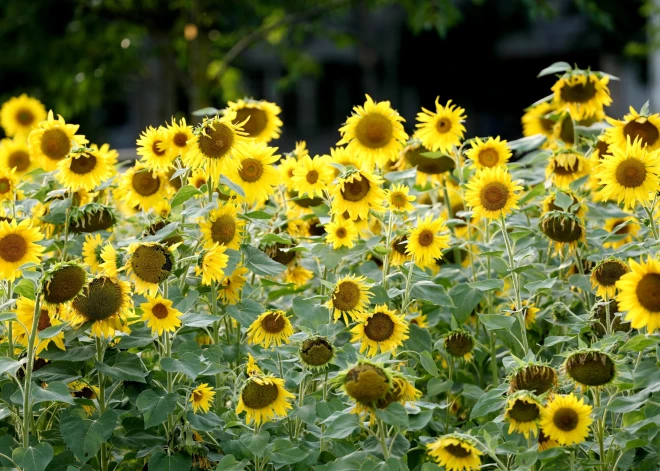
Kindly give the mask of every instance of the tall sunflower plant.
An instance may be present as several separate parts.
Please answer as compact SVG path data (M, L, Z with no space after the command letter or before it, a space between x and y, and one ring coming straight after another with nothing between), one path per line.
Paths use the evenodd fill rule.
M522 139L470 135L468 111L445 97L426 104L410 123L388 102L370 98L348 111L333 148L310 150L302 140L289 150L277 146L284 125L278 105L251 97L201 112L201 122L179 115L136 134L137 161L119 164L117 150L84 137L85 125L74 124L26 94L11 99L0 108L0 123L8 137L0 142L0 465L9 469L39 471L60 469L139 470L285 469L498 470L593 470L656 469L658 350L660 319L660 116L647 105L621 116L608 116L610 75L557 63L539 74L552 93L522 111Z

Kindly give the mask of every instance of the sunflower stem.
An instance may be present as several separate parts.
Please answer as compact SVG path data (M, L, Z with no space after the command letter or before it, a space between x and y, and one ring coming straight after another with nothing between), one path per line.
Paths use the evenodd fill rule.
M489 331L489 348L491 357L490 360L492 379L493 386L496 387L499 383L499 371L497 361L497 352L496 337L494 331ZM488 312L490 315L493 311L493 306L492 293L490 290L487 294L488 306ZM486 263L487 269L486 275L489 280L491 277L491 256L487 254L487 259ZM490 224L486 223L486 240L490 245ZM481 320L477 320L477 326L480 321Z
M14 352L13 329L13 321L7 321L7 326L8 324L7 331L8 335L9 357L13 359L14 357ZM7 297L6 301L13 299L13 283L10 279L7 282Z
M389 459L389 450L387 446L385 430L386 426L380 419L377 419L378 428L379 434L379 439L384 457L385 461Z
M600 414L600 418L596 422L596 431L599 447L599 460L601 463L601 471L607 471L607 466L605 457L604 436L604 416ZM592 388L592 392L594 403L596 409L600 409L601 403L601 387L596 387Z
M98 402L99 406L99 414L102 415L106 412L105 387L105 382L104 375L97 369L99 388ZM108 471L108 460L106 444L102 442L100 450L100 459L101 471ZM104 357L104 352L101 337L97 336L96 339L97 361L102 364Z
M505 217L502 214L499 221L509 260L509 269L511 273L513 286L515 294L515 315L520 325L522 343L525 355L527 354L529 350L524 315L522 308L521 296L519 282L518 273L514 271L515 269L515 263L513 247L506 229Z
M280 376L282 380L285 380L283 371L281 355L280 354L278 350L277 354L279 370ZM287 415L287 422L288 428L287 426L289 437L292 441L293 439L293 432L292 428L293 428L290 416Z
M657 197L656 196L651 207L649 208L644 204L642 205L650 220L650 228L655 239L660 241L660 238L657 227L654 217L654 210L656 205Z
M612 334L612 327L610 305L609 295L606 292L605 297L605 302L606 324L606 332L608 336Z
M382 282L384 290L387 291L387 285L388 283L387 278L389 273L391 260L390 251L393 249L390 247L391 243L391 236L393 228L393 223L394 215L392 211L389 211L388 226L386 234L386 247L388 251L385 255L383 261L383 269Z
M217 318L217 302L216 285L215 281L211 281L211 289L209 295L209 301L211 309L211 315ZM220 328L221 320L214 321L213 337L213 341L214 345L219 345L220 341ZM215 405L216 409L219 409L221 405L221 401L220 394L216 394L215 399ZM215 387L218 388L220 387L221 377L220 373L215 374Z
M32 421L31 414L31 387L33 367L35 352L35 345L41 311L40 291L35 292L35 305L32 324L30 334L28 341L27 354L27 359L25 375L25 386L23 392L23 447L29 447L30 430Z
M164 338L165 350L164 358L171 358L171 342L170 335L169 331L165 330L164 334ZM173 376L171 372L167 372L167 392L168 394L173 392ZM174 426L172 414L168 414L168 430L172 430Z
M449 197L449 193L447 187L447 179L443 178L442 180L442 184L444 203L447 209L448 219L454 219L453 209ZM456 265L461 266L462 260L460 250L457 246L453 247L454 261ZM457 237L456 232L456 228L454 225L451 229L455 237Z
M414 269L415 264L413 260L409 264L409 270L406 279L404 298L401 311L403 313L407 313L407 310L409 303L411 287L411 282L412 276Z

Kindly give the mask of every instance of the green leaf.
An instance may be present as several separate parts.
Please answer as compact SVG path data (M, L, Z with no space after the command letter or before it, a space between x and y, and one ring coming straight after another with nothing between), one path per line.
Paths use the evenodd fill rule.
M245 459L239 462L236 459L233 455L229 454L224 456L218 463L216 470L219 471L241 471L248 466L249 462L247 459Z
M192 411L188 411L187 416L188 421L194 430L203 431L210 431L215 428L222 427L225 422L215 414L211 412L204 414L196 414Z
M134 354L126 352L119 352L102 363L96 362L95 367L96 365L97 370L106 375L118 380L133 381L145 383L144 377L145 375L139 358Z
M40 331L39 332L39 339L48 339L57 336L61 332L68 326L68 323L62 323L60 324L51 326Z
M195 186L191 185L186 185L181 187L178 191L174 197L171 202L171 209L182 204L191 198L196 195L201 195L202 193Z
M433 410L421 410L418 414L409 416L409 425L407 426L407 430L420 430L427 426L427 424L431 421L433 414Z
M49 443L43 442L33 447L23 448L22 447L14 449L12 453L12 459L16 464L26 471L44 471L53 458L54 454L53 448Z
M425 370L430 374L435 377L439 377L439 372L436 364L431 355L428 351L420 352L420 361Z
M246 256L244 266L257 275L268 276L277 276L286 270L285 266L273 260L260 250L254 247L246 245L242 245L241 249Z
M75 380L81 377L78 363L72 362L58 362L49 364L32 373L34 377L48 383L57 381L67 383Z
M509 386L505 382L497 387L489 391L480 398L474 406L470 415L470 421L495 411L500 410L504 407L507 399L502 396L507 390Z
M492 314L482 314L478 314L480 320L483 324L486 329L490 331L499 330L510 330L516 321L515 317L511 316Z
M417 170L416 168L413 168L400 171L389 172L384 175L385 179L391 182L398 182L412 179L416 178Z
M87 346L75 347L69 347L65 350L61 350L58 348L54 348L42 351L39 357L50 360L79 361L84 361L93 357L96 353L96 347L93 345L85 345Z
M47 388L38 387L34 387L31 389L32 393L32 399L34 403L47 402L62 402L75 405L73 398L69 389L64 383L58 382L48 383Z
M192 466L191 457L180 452L172 455L168 455L162 451L158 451L152 455L148 462L148 471L189 471Z
M537 76L538 77L562 73L562 74L568 71L572 68L570 64L566 62L560 61L556 62L542 70Z
M410 292L412 298L428 301L438 306L455 307L451 297L446 293L444 286L440 285L428 280L414 282Z
M102 443L106 442L112 434L117 422L117 413L112 410L107 411L101 416L94 420L89 418L81 407L65 409L60 418L60 431L63 439L69 449L75 454L78 459L84 463L93 458L100 449Z
M359 426L358 415L348 413L341 411L339 411L334 413L322 422L327 426L323 435L324 438L339 439L345 438L351 435Z
M191 114L194 116L208 116L217 115L219 112L219 110L213 107L206 107L192 112Z
M185 353L177 359L171 358L161 358L161 367L164 371L172 373L182 373L194 380L205 368L197 355L193 353Z
M6 312L1 314L0 315L0 322L11 321L16 320L16 314L12 312Z
M342 247L336 250L331 247L333 246L323 243L319 243L311 246L311 252L313 256L319 258L325 267L329 269L335 268L341 260L345 258L349 251L348 247Z
M224 175L223 174L220 178L220 183L225 185L239 195L245 198L245 194L241 186L235 183L228 178Z
M290 465L302 461L307 456L308 452L302 449L298 446L294 446L289 439L278 439L274 441L272 449L268 456L274 463Z
M35 298L35 286L33 282L27 279L23 278L15 285L14 289L14 293L27 298L34 300Z
M482 280L468 284L470 288L482 291L502 290L504 286L504 280L500 279L490 279L488 280Z
M183 325L189 327L205 327L211 325L219 320L218 316L214 316L207 314L191 312L179 317Z
M452 313L458 323L462 324L470 315L483 298L484 294L483 292L472 288L466 283L459 283L450 289L448 293L456 307L452 309Z
M161 424L167 420L167 416L175 410L179 397L178 393L158 394L152 390L147 389L138 396L136 403L138 409L142 412L144 419L144 426L145 430L150 427Z
M538 134L507 142L508 146L514 154L518 155L527 153L534 150L539 148L546 140L546 136Z
M8 357L0 357L0 376L6 373L10 373L11 375L15 375L18 368L24 363L25 363L26 359L18 361L12 359Z
M636 335L630 339L618 350L622 353L628 351L640 352L647 348L652 347L658 344L659 340L657 338L644 335Z
M328 308L320 304L316 304L313 300L300 297L294 297L292 305L294 313L299 320L300 324L314 330L319 326L327 323L329 315Z
M266 431L261 431L259 434L255 435L251 433L246 433L242 435L239 439L240 443L242 444L256 456L259 457L263 457L270 437L270 434Z
M397 402L393 402L384 409L376 409L376 416L387 424L397 426L406 429L409 423L408 415L403 405Z
M538 291L542 289L549 289L553 287L557 280L557 277L531 282L524 285L524 287L532 296Z

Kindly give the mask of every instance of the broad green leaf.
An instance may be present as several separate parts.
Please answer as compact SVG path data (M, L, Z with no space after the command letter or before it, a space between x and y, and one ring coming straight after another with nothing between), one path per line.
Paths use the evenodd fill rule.
M359 421L357 415L340 411L334 413L323 422L327 426L323 435L325 438L338 439L342 439L351 435L359 426Z
M225 185L240 196L245 197L245 194L241 186L235 183L228 178L224 175L223 174L220 178L220 183Z
M466 283L460 283L449 290L449 295L453 301L455 307L451 310L453 315L458 323L461 324L467 319L484 297L484 293L481 291L473 289Z
M486 415L492 412L500 410L504 407L507 399L503 396L508 388L508 384L504 383L489 391L480 398L474 406L470 415L470 421Z
M263 457L270 438L270 433L266 431L262 431L258 434L248 433L243 434L239 439L240 442L257 457Z
M502 290L504 286L504 280L500 279L490 279L488 280L483 280L467 284L471 287L469 288L475 289L481 291Z
M16 464L26 471L44 471L53 458L54 454L53 448L49 443L43 442L35 446L31 446L27 448L20 447L13 450L12 458Z
M390 172L386 173L384 176L385 179L391 182L397 183L406 180L410 180L416 178L417 170L416 168L412 168L406 170Z
M26 359L18 361L8 357L0 357L0 375L8 373L15 375L18 368L24 363L25 363Z
M33 282L27 279L23 278L15 285L14 289L14 293L27 298L34 300L35 298L35 286Z
M328 308L310 299L306 299L301 297L294 297L292 307L293 305L293 311L299 320L300 324L311 329L315 329L319 326L328 323L329 315Z
M241 325L246 327L252 324L258 317L258 316L264 312L264 307L260 304L251 300L244 300L243 302L233 305L226 306L226 312Z
M278 439L273 442L273 447L268 456L274 463L290 465L302 461L307 456L308 452L302 449L298 446L294 446L289 439Z
M158 451L152 455L148 462L148 471L189 471L192 466L192 462L190 456L187 455L180 452L172 455L168 455L162 451Z
M38 387L34 387L31 389L32 393L32 399L34 403L47 402L62 402L75 405L73 398L69 389L64 383L58 382L48 383L46 388Z
M443 286L427 280L414 282L410 292L413 299L419 299L427 301L439 306L454 307L454 304L451 297L447 293Z
M118 380L129 381L134 381L144 383L144 374L140 360L135 354L124 352L120 352L109 358L103 363L96 362L96 366L97 370L106 375Z
M96 347L92 345L77 347L67 347L66 351L55 347L53 348L53 344L51 343L48 350L43 351L38 355L42 358L50 360L57 360L70 361L74 362L87 360L95 356L96 352Z
M268 276L276 276L282 273L286 268L285 266L273 260L260 250L254 247L246 245L242 245L241 249L246 256L244 266L257 275Z
M213 316L208 314L191 312L180 317L182 324L188 327L205 327L213 324L219 320L217 316Z
M175 411L179 396L177 393L159 394L149 389L142 392L138 397L136 403L137 408L142 412L144 419L144 428L146 429L155 425L159 425L167 420L167 415Z
M204 414L196 414L192 411L188 411L187 416L188 421L194 430L203 431L210 431L215 428L222 427L224 423L222 419L215 414L211 412Z
M630 339L618 350L622 353L628 351L640 352L647 348L657 345L659 340L657 338L644 335L636 335Z
M542 70L537 76L538 77L563 73L570 71L572 67L568 62L558 61L547 67Z
M542 289L548 289L553 287L557 280L557 278L556 277L548 279L536 281L525 284L524 287L532 296L538 291Z
M311 246L311 252L313 256L319 258L325 267L329 269L333 269L338 265L340 261L346 257L349 251L348 247L342 247L336 250L332 248L332 246L325 243L319 243Z
M199 356L193 353L185 353L177 359L171 358L161 358L161 367L164 371L172 373L182 373L194 380L205 368L199 358Z
M200 195L202 194L195 186L191 185L186 185L181 187L178 191L174 197L171 202L171 208L174 208L182 204L191 198L196 195Z
M490 331L493 330L510 330L516 321L515 317L511 316L502 315L494 314L482 314L478 314L480 320L483 324L486 329Z
M233 455L229 454L224 456L218 463L216 470L219 471L241 471L247 467L250 462L246 459L239 462Z
M32 373L34 377L48 383L53 382L59 382L68 383L80 378L80 365L75 362L59 362L49 364Z
M16 320L16 314L12 312L5 312L0 314L0 322L11 321Z
M421 410L418 414L414 415L408 415L409 423L406 430L420 430L424 428L431 421L433 414L433 410Z
M68 323L62 323L60 324L51 326L40 331L39 332L39 339L48 339L57 336L61 332L68 326Z
M96 419L89 419L81 407L75 407L64 410L60 418L60 431L63 439L69 449L74 452L77 458L84 463L93 458L100 449L102 443L106 442L112 434L117 422L117 413L112 410L106 411L103 415Z
M393 402L384 409L376 409L376 416L383 421L388 424L400 427L403 429L407 429L409 422L408 415L403 405L397 402Z
M428 351L420 352L420 361L425 370L430 374L435 377L439 377L439 372L436 364L431 355Z

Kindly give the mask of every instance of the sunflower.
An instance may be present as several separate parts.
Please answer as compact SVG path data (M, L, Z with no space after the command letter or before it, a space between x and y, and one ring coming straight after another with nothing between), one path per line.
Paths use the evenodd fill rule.
M553 129L556 122L549 118L549 116L556 111L556 107L553 103L546 101L533 105L527 108L522 118L523 134L524 136L543 135L547 138L551 138L553 134Z
M335 348L327 337L314 336L306 339L301 343L299 350L299 356L302 363L306 366L312 369L319 369L323 368L331 362L335 354Z
M436 109L435 113L422 107L422 112L417 114L417 129L414 136L419 139L424 147L434 152L439 151L446 153L450 153L453 146L458 146L465 132L465 128L463 123L467 117L463 108L451 104L450 99L445 106L440 105L438 96L435 101L435 105Z
M606 248L618 248L633 241L635 235L640 231L640 226L636 221L636 219L633 215L628 217L620 218L610 218L606 220L603 229L616 237L615 241L609 236L605 239L609 241L602 244Z
M287 156L286 158L280 160L278 164L277 169L280 175L281 181L289 191L293 191L294 186L293 185L294 170L298 167L298 162L295 158L291 156Z
M208 180L208 176L202 167L197 169L193 169L188 179L188 184L193 186L199 190L202 186L207 184ZM196 199L204 197L206 195L200 194L194 196Z
M336 384L340 385L343 392L353 400L356 404L352 412L361 415L366 412L373 411L379 401L383 401L392 390L393 383L392 372L388 369L380 365L369 362L365 360L360 360L356 365L338 374L332 381Z
M164 131L165 140L159 145L159 150L165 148L173 160L177 157L185 155L190 148L191 144L195 137L194 135L192 126L187 125L185 118L181 118L178 123L173 117L171 125L167 125Z
M646 148L648 152L660 149L660 114L656 113L648 115L641 115L630 105L630 113L624 116L622 120L617 120L610 118L606 120L613 126L606 129L604 133L604 139L610 146L610 153L616 147L622 150L626 149L628 138L632 141L639 139L642 147Z
M32 171L35 167L35 162L31 157L27 142L17 138L13 139L3 139L0 143L0 171L5 173L11 171L17 176L20 177Z
M416 196L407 194L409 193L409 187L402 184L395 184L390 189L385 192L389 210L398 213L408 213L414 210L414 206L410 203L416 200Z
M179 318L183 313L172 307L172 301L158 296L154 297L146 295L147 302L139 305L143 312L142 321L146 321L148 327L152 329L152 335L162 335L164 331L173 332L182 324Z
M613 257L609 257L598 263L591 271L590 280L593 288L597 290L597 295L603 298L612 299L616 293L616 282L631 269L622 261Z
M4 171L0 170L0 201L13 201L22 198L22 191L17 190L16 186L19 183L16 176L10 171Z
M595 349L585 349L572 352L565 362L563 368L566 373L575 383L583 388L603 386L613 381L616 376L616 368L614 360L605 352Z
M617 296L618 307L620 311L627 312L626 320L630 322L632 327L637 329L647 327L648 332L652 333L660 327L660 261L649 257L646 261L640 260L640 264L633 260L628 261L632 271L622 276L616 285L619 292Z
M127 332L126 318L132 307L130 284L115 278L100 276L90 281L76 298L70 304L72 324L81 325L86 322L92 322L91 331L93 336L110 338L115 335L116 331Z
M19 224L14 220L10 222L6 221L0 221L0 278L11 281L22 275L20 267L27 263L32 263L39 264L45 248L35 242L42 240L45 236L36 228L32 228L30 219L25 219Z
M120 179L118 187L115 194L115 199L123 201L136 207L139 207L145 211L158 206L170 196L171 188L168 183L166 174L158 171L148 169L144 164L137 162L135 166L123 173Z
M250 423L254 421L257 426L263 423L273 421L276 415L283 417L287 415L287 410L292 408L290 401L296 397L284 389L284 380L270 376L253 376L248 378L241 391L239 400L236 409L236 415L246 411L246 422Z
M409 324L413 324L418 326L419 328L423 329L427 329L430 327L427 316L425 314L417 313L417 315L411 318L409 322Z
M395 160L408 137L405 132L402 124L405 120L397 111L391 108L390 101L374 102L370 96L366 94L366 103L362 106L353 107L353 114L339 130L342 138L336 145L346 144L347 151L353 154L355 158L366 163L371 169L375 165L384 166L390 161Z
M538 445L539 451L543 451L560 446L558 442L548 437L544 434L542 430L539 430Z
M341 167L347 168L352 166L358 169L363 169L373 172L374 166L372 162L359 159L356 155L351 152L344 146L330 148L330 155L323 156L325 159L327 164L332 168L334 177L338 177L342 172Z
M427 445L428 453L437 463L448 471L470 471L479 470L481 466L481 459L480 457L483 453L477 449L474 443L468 438L462 435L450 434L442 437Z
M334 177L333 167L323 158L317 155L312 159L308 155L299 160L293 169L293 176L291 180L293 188L301 196L306 195L311 198L318 197L323 197L324 192Z
M531 329L535 323L537 314L539 312L539 308L536 307L534 303L530 302L529 300L525 300L522 304L522 310L525 323L525 326L527 330ZM514 303L510 307L513 312L516 307Z
M242 124L232 124L236 117L236 113L229 110L221 117L206 118L196 130L194 139L189 145L189 150L183 155L182 159L185 166L193 168L205 168L209 176L213 178L213 182L219 182L220 174L224 171L226 162L248 141L247 134L243 131Z
M350 316L351 320L356 320L360 315L364 313L370 301L371 294L368 287L365 283L366 279L364 276L347 275L338 279L328 302L328 307L333 309L335 322L343 316L345 323L349 324L348 317Z
M483 141L478 137L471 141L471 148L465 152L466 156L474 162L471 167L479 170L485 168L490 168L498 166L506 167L507 164L513 152L509 149L506 139L501 141L499 135L495 138L489 137L487 140Z
M576 247L579 242L586 240L586 228L583 220L574 214L558 211L551 211L542 215L539 221L539 225L542 231L554 244L557 250L561 250L565 243L571 247Z
M101 252L103 248L104 242L99 234L92 235L88 234L85 238L85 242L83 243L82 250L83 261L93 274L101 271L100 264L104 262L101 256Z
M569 185L574 181L588 175L591 169L589 160L581 154L571 150L562 150L558 151L549 159L545 174L548 181L550 181L559 188L564 189L569 189Z
M564 149L573 147L576 144L575 139L575 124L569 112L557 113L556 121L553 128L552 138L547 141L546 147L552 149Z
M194 413L198 413L200 410L204 413L208 412L212 404L212 402L216 393L213 390L213 388L209 387L208 383L202 383L195 388L191 393L189 401L192 405Z
M475 340L471 334L464 330L457 330L449 333L444 340L444 348L452 357L461 358L468 362L472 361L474 348L475 344Z
M391 372L392 386L383 399L378 400L376 403L376 408L381 409L387 408L391 403L398 402L403 405L409 402L418 400L422 396L422 392L416 389L414 385L406 378L402 375L396 372Z
M76 380L67 385L71 393L74 398L82 399L92 401L97 398L100 392L98 387L89 384L81 380ZM96 407L93 405L87 405L83 404L83 408L87 416L91 416L96 411Z
M530 363L521 366L514 371L509 379L510 387L510 391L513 392L524 390L530 391L537 395L541 395L552 390L557 386L558 380L558 376L556 370L550 366L538 363Z
M44 106L40 101L25 94L23 94L18 97L13 97L3 104L0 110L0 125L4 130L5 134L9 137L19 136L22 140L28 135L35 125L46 119L46 111Z
M218 294L218 298L226 304L235 304L240 302L242 290L247 280L245 276L248 272L248 269L242 266L237 266L230 276L225 276L220 283Z
M112 230L113 226L117 223L117 217L113 208L109 206L102 205L98 203L90 203L83 206L71 208L69 230L73 233L77 234L82 233L91 233L106 230Z
M249 353L248 354L248 361L246 367L246 373L248 377L261 375L263 374L261 370L257 364L253 356Z
M570 111L571 115L578 120L582 120L603 114L603 106L609 106L612 102L608 86L609 80L609 76L595 72L579 70L573 70L563 75L551 88L554 93L554 100L558 108L564 108Z
M350 248L354 247L355 242L358 238L358 231L357 229L351 220L344 220L341 218L336 218L335 221L325 225L325 230L327 234L326 241L328 244L332 244L333 249L337 249L343 246Z
M62 186L74 192L80 190L91 191L113 175L114 171L105 154L91 149L79 152L72 152L67 158L61 159L57 165L58 168L57 177Z
M525 438L529 438L530 434L534 437L538 432L538 423L543 407L538 397L528 391L523 390L515 393L509 396L506 405L504 416L510 423L508 433L510 434L515 431L524 434Z
M518 208L517 203L519 199L519 191L524 189L512 181L509 173L501 167L484 169L475 175L467 184L467 190L465 194L465 199L466 203L473 211L476 218L482 217L490 219L496 219L506 216L513 210Z
M159 284L167 279L174 267L174 256L170 248L158 243L134 243L129 246L128 251L129 257L126 263L125 267L130 278L135 283L135 293L140 294L148 293L153 297L158 290Z
M64 332L61 331L54 336L47 338L41 338L39 333L49 327L62 324L58 317L57 307L53 305L48 306L41 303L37 332L34 345L35 345L37 356L42 350L47 349L51 341L61 350L65 350L64 337ZM14 324L12 333L14 342L27 347L30 333L34 319L36 304L34 300L21 296L16 301L16 305L14 310L18 322Z
M245 221L237 217L238 209L237 205L232 202L226 202L210 212L207 220L198 223L207 248L211 247L216 243L224 245L229 249L237 250L240 247Z
M166 143L167 137L166 130L161 126L157 129L150 126L140 134L140 138L136 141L137 147L137 154L142 157L140 161L144 166L156 171L166 171L170 168L175 157L172 153L168 152L168 148Z
M417 265L423 268L432 264L438 258L442 257L442 249L449 248L449 237L446 233L442 233L446 228L444 219L441 217L435 218L430 214L423 219L418 217L416 228L411 228L407 239L406 250L406 254L411 255Z
M590 416L593 407L584 403L584 399L577 399L573 394L556 396L541 412L541 416L540 425L543 432L547 437L556 441L561 445L571 445L580 443L586 439L589 433L589 428L593 420Z
M332 203L332 212L340 214L347 212L352 220L360 218L367 219L370 209L377 211L384 211L382 204L384 197L384 192L380 186L383 182L382 178L366 170L362 169L357 171L353 170L346 173L331 187Z
M267 311L261 314L249 327L247 333L248 342L252 344L258 344L265 348L269 348L271 344L278 347L283 343L287 344L290 342L289 338L293 333L293 328L289 319L284 311L278 310L273 311Z
M37 125L30 134L28 138L28 144L31 157L40 162L40 166L47 172L56 170L58 162L65 158L71 151L74 147L74 144L81 145L86 144L87 140L83 136L74 134L79 130L79 125L67 124L62 116L58 115L58 119L55 121L52 111L49 111L48 118Z
M403 345L403 341L409 338L408 333L408 322L404 319L404 315L397 316L395 311L387 308L387 305L383 304L375 307L373 312L361 315L356 326L350 330L353 335L352 342L361 341L360 352L361 353L368 349L367 355L371 357L375 356L379 350L383 353L388 352L395 352L397 347Z
M274 103L263 100L244 99L240 99L236 102L228 102L228 109L235 113L235 117L233 122L236 126L242 123L243 128L249 137L259 142L267 143L274 139L279 139L281 132L282 122L278 115L281 113L281 108Z
M401 266L407 261L411 260L411 256L407 253L408 235L402 235L392 239L390 246L390 262L392 266Z
M249 142L244 146L242 151L234 153L234 158L226 164L224 175L242 188L245 196L237 198L252 204L265 202L274 192L280 181L277 169L272 165L279 160L280 156L275 154L278 148L268 147L265 143L255 142Z
M307 269L298 263L294 263L294 264L287 266L287 269L284 273L284 279L286 283L291 283L298 287L305 285L307 282L313 278L314 274L313 272Z
M56 264L43 275L42 286L42 292L46 303L50 305L58 305L70 301L80 294L87 281L87 273L81 265L71 262L65 262Z
M591 155L592 160L598 163L603 160L607 157L611 155L611 153L609 149L610 145L605 139L607 134L601 134L595 142L593 146L593 151Z
M600 181L603 186L602 193L604 197L615 200L619 203L623 202L625 207L633 208L637 202L645 205L653 199L653 195L660 191L660 150L648 152L642 146L641 140L637 139L633 142L628 138L625 149L620 148L615 146L611 147L612 156L604 159L599 168L599 175Z
M202 279L201 281L203 285L209 286L214 282L218 283L224 280L225 276L224 269L227 265L229 259L225 252L226 252L227 247L216 242L211 247L204 250L199 258L199 266L196 267L196 275L202 274Z

